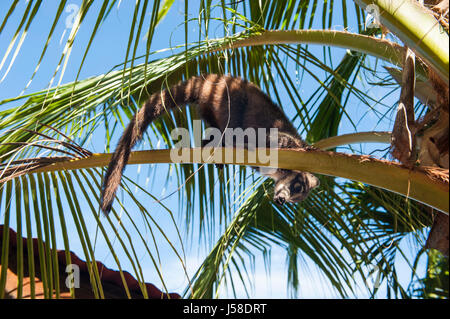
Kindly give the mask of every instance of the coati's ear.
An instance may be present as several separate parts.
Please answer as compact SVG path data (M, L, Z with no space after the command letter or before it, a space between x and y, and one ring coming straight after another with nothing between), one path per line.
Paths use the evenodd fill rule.
M311 189L313 189L319 186L320 184L320 180L314 175L309 173L309 179L308 177L309 183L309 185Z

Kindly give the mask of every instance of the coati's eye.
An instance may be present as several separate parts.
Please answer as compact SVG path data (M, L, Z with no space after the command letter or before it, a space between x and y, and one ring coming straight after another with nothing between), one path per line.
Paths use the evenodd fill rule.
M303 187L301 183L298 182L293 185L293 189L294 193L300 193L302 191Z

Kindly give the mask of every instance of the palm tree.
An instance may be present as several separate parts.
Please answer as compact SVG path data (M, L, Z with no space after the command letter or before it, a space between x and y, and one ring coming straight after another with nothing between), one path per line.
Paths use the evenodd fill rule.
M38 268L46 297L60 297L64 288L58 283L62 277L57 250L66 264L72 264L71 248L78 247L86 264L88 282L95 297L109 297L98 265L96 247L103 245L112 258L128 297L134 296L127 287L126 270L133 274L144 297L150 297L144 282L144 268L149 266L161 278L163 292L167 292L162 248L170 250L180 262L180 274L187 277L186 290L178 292L185 297L198 298L220 297L222 285L232 292L240 281L246 290L251 286L251 272L255 256L262 255L267 265L271 262L270 248L277 246L286 252L288 291L296 297L300 283L299 263L308 258L340 297L356 296L360 283L372 276L375 265L388 297L448 297L448 261L431 247L448 252L448 242L439 227L448 220L448 106L449 57L448 46L448 1L425 1L425 7L412 0L300 1L184 1L185 21L177 28L184 31L185 41L165 52L152 50L152 41L160 23L173 8L174 0L157 1L137 0L135 4L124 61L105 73L91 78L79 79L81 71L98 34L113 10L120 10L121 1L109 0L98 2L83 0L76 14L64 49L48 88L0 101L0 153L1 159L0 216L3 227L1 251L0 296L4 298L9 266L14 259L18 297L24 296L23 278L28 277L33 288ZM148 178L145 186L134 177L126 175L111 215L103 216L99 210L100 187L113 143L133 114L151 94L191 76L206 73L228 73L245 78L257 84L285 109L302 136L318 149L279 151L279 167L320 173L321 186L302 203L277 206L271 200L272 183L252 173L244 166L229 165L219 172L214 166L192 159L191 164L157 166L167 168L166 184L175 175L179 208L176 214L154 192L160 192L163 184ZM169 149L175 145L170 133L175 127L191 127L198 116L194 110L187 108L167 115L153 123L143 147L150 150L133 153L130 160L132 164L170 163L169 150L155 150L157 140L163 140ZM16 0L3 13L0 35L15 13L22 16L0 63L2 82L11 79L10 71L30 29L42 19L38 14L42 1L29 1L23 6ZM184 230L211 249L193 276L188 274L182 231L177 225L176 218L185 220ZM77 44L80 26L92 29L73 83L61 84L69 57ZM69 3L61 0L30 82L37 74ZM395 259L404 256L411 268L412 278L409 287L400 281ZM390 119L393 132L367 131L361 123L367 122L366 114L371 114L371 127ZM93 136L105 140L105 154L93 154L88 146ZM426 277L421 279L416 271L423 254L430 257ZM384 149L368 153L365 144L370 142L385 143ZM9 228L17 230L17 244L11 249ZM431 273L439 268L439 280L429 280ZM92 25L85 19L89 12L97 17ZM367 11L375 18L367 29ZM156 207L166 212L162 219L155 214ZM194 41L190 31L196 25L198 36ZM311 83L311 92L301 92L306 83ZM367 288L370 295L375 297L377 286ZM354 112L356 103L362 111L363 117ZM77 297L77 289L70 288L70 296ZM334 31L335 20L344 28ZM140 42L144 36L145 41L142 56ZM424 241L434 222L426 247ZM412 245L401 245L407 239Z

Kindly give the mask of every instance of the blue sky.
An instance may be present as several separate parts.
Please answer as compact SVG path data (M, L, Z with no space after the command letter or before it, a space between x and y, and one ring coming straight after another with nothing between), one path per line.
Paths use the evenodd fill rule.
M129 32L130 21L134 7L134 1L120 1L120 11L115 7L97 35L79 77L83 79L108 72L116 65L124 61ZM0 85L0 100L19 95L28 82L37 63L53 19L58 1L52 0L44 2L22 48L5 80ZM272 251L272 259L269 281L261 256L257 256L254 272L255 284L251 297L287 298L285 252L275 246ZM32 92L45 89L53 76L70 30L66 26L72 12L64 13L36 77L26 92ZM181 24L184 16L184 1L176 0L170 12L158 27L152 45L152 50L158 50L184 43L184 28ZM157 182L165 180L169 166L147 166L129 167L126 175L136 178L142 186L154 183L150 190L157 197L161 197L177 189L174 177L167 185ZM300 266L301 284L299 298L328 298L337 297L321 274L315 269L313 264L306 259ZM161 258L165 281L169 291L181 292L187 286L179 261L165 244L161 244ZM359 130L390 130L391 123L389 117L377 124L376 116L356 98L348 112L355 118L363 118L358 124ZM91 29L82 26L61 83L67 83L75 79ZM186 248L186 262L188 273L193 274L210 247L198 247L199 239L195 237ZM148 204L155 217L173 238L173 242L178 242L174 226L164 210L153 202ZM18 23L19 16L15 13L0 36L0 58L4 54ZM94 152L100 153L105 151L104 142L104 134L97 132L85 147ZM114 262L103 244L99 241L96 252L100 260L110 267L115 268ZM144 271L146 281L160 286L158 278L152 265L148 264ZM177 194L163 202L173 213L178 212ZM299 86L300 93L306 93L315 88L313 81L306 79ZM355 131L348 121L343 121L339 133L347 133ZM359 150L367 154L373 150L387 147L383 145L368 145ZM98 10L92 10L87 17L86 25L93 26ZM376 99L381 99L385 91L374 89L368 93ZM10 1L0 1L0 18L9 7ZM338 62L346 51L341 49L335 49L333 59ZM191 25L194 42L198 33L198 25L194 21ZM181 229L184 222L182 213L174 217ZM81 246L75 244L70 248L82 257ZM337 18L332 29L343 30L342 23ZM408 267L400 268L405 270L404 281L408 283L410 276ZM319 46L312 50L320 57L323 52ZM142 41L138 51L142 53L146 42ZM366 293L361 289L357 297L367 297ZM70 0L69 4L80 5L80 0ZM10 60L0 72L1 79ZM19 5L24 8L26 1L22 0ZM244 297L243 291L238 289L238 295ZM149 258L142 250L142 259ZM193 11L191 18L195 18L197 13ZM96 2L93 6L99 6L101 2ZM54 83L59 81L59 73ZM387 100L387 105L394 100ZM94 223L91 231L95 232ZM160 148L166 147L161 143ZM353 19L349 17L351 25ZM380 296L385 296L381 291ZM393 94L393 98L399 95Z

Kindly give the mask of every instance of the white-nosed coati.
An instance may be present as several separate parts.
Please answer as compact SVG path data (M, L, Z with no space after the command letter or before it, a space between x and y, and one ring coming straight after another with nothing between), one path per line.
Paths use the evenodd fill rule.
M198 106L200 115L207 125L217 128L222 132L228 128L255 128L278 129L278 148L301 148L309 146L300 137L294 127L280 108L263 92L255 85L241 78L211 74L211 75L193 77L174 86L152 95L135 115L125 130L110 161L103 183L101 198L101 207L104 213L108 213L111 209L116 191L120 183L123 171L128 161L133 146L142 139L143 134L151 122L170 109L188 104L194 104ZM319 179L310 173L278 169L267 175L276 182L274 190L274 201L281 205L287 202L297 202L305 199L311 189L319 185Z

